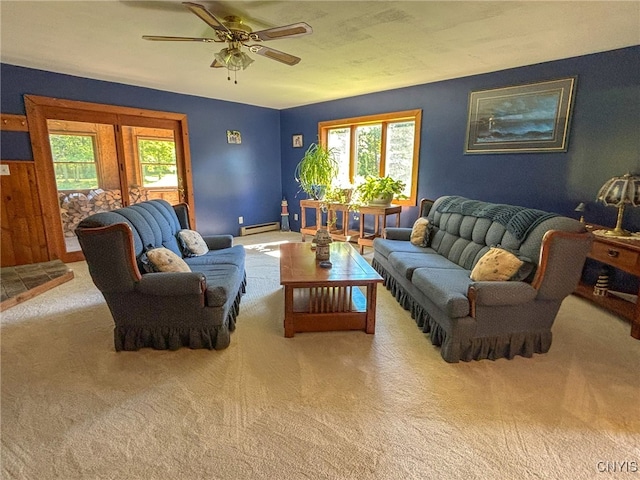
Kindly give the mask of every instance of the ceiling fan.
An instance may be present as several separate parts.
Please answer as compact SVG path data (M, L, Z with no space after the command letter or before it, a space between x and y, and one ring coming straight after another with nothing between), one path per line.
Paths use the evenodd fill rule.
M242 51L242 47L246 47L250 52L293 66L300 62L301 58L260 44L249 45L245 42L261 42L286 38L293 38L313 33L312 27L303 22L253 32L250 26L245 25L239 16L226 16L222 22L202 5L189 2L181 2L215 31L215 38L160 36L143 35L142 39L156 41L189 41L211 43L227 43L227 46L215 54L215 58L210 66L214 68L226 68L230 71L244 70L255 61Z

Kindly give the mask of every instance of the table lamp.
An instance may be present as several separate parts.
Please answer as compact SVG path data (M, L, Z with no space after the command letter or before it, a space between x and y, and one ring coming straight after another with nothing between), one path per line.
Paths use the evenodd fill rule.
M622 222L624 209L628 204L634 206L640 206L640 176L638 176L627 173L627 174L609 179L600 189L597 195L597 200L608 206L616 206L618 210L616 226L613 230L608 230L605 234L613 236L628 236L631 234L622 228Z

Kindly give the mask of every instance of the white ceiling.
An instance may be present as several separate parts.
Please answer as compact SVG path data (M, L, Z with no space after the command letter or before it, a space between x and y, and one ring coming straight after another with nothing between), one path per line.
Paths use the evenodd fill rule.
M407 1L199 1L219 18L231 14L239 15L255 30L304 21L313 26L313 34L299 38L270 41L269 46L300 57L302 61L293 67L253 54L255 61L247 70L237 73L237 86L227 80L227 70L210 68L213 57L224 45L190 42L154 42L142 40L142 34L201 37L213 37L213 30L177 1L13 1L1 0L1 61L5 63L92 78L279 109L395 88L489 72L640 44L640 1L634 1Z

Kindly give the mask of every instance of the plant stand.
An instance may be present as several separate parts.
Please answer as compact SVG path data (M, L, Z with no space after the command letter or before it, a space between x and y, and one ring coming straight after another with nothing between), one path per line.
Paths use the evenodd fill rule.
M386 228L387 216L392 215L396 215L396 221L395 226L400 227L400 216L402 207L397 205L385 206L370 206L360 207L359 211L360 217L360 229L358 238L358 242L360 254L364 254L364 246L372 246L374 239L382 236L385 228ZM365 215L374 215L374 227L373 232L365 232Z
M317 200L305 199L307 200L300 200L300 208L301 212L300 216L301 226L300 231L302 235L302 240L304 243L306 235L315 235L319 226L323 226L322 217L322 204L327 205L327 229L330 233L333 240L340 241L356 241L359 237L359 231L355 230L349 230L349 204L328 203ZM306 209L315 209L315 225L307 226ZM342 221L342 228L336 228L339 213ZM332 226L330 229L328 225Z

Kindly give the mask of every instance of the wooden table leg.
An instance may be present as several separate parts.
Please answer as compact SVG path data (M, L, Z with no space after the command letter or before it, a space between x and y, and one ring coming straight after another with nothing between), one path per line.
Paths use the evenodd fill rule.
M365 330L367 334L374 334L375 332L376 301L377 301L377 283L372 283L367 285L367 291L366 324L366 330Z
M631 336L636 339L640 339L640 297L639 295L636 305L634 317L631 321ZM640 295L640 291L639 294Z
M301 206L300 220L301 224L300 227L301 233L306 227L306 210L304 206ZM302 242L305 242L306 235L302 232L301 238Z
M284 329L286 338L290 338L294 336L295 330L293 315L293 287L285 285L285 306Z
M364 218L364 214L360 213L360 221L359 238L362 239L364 238L364 224L365 226ZM359 253L362 255L364 252L364 245L360 243Z

